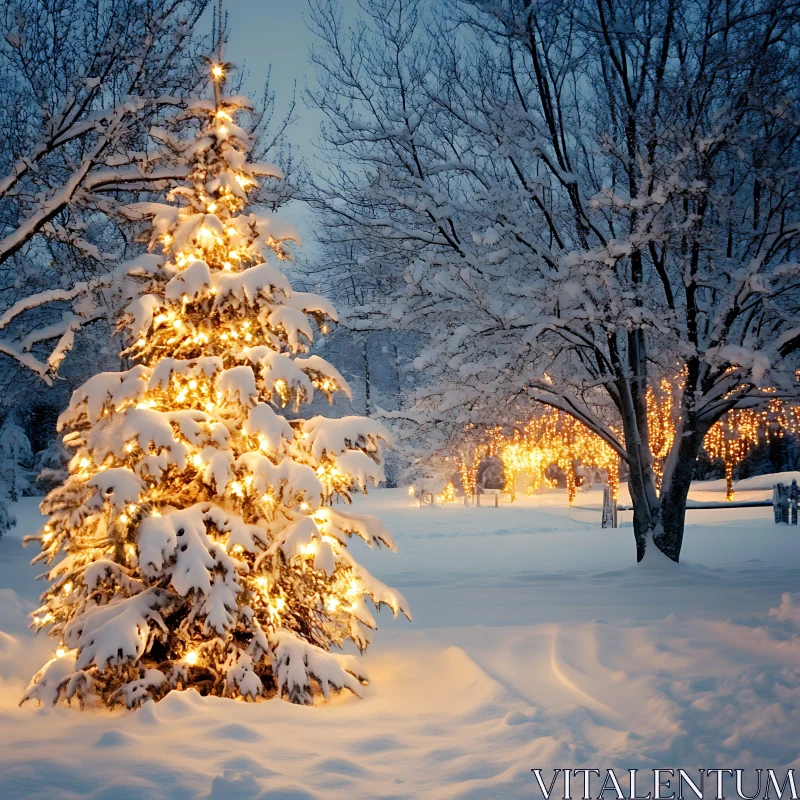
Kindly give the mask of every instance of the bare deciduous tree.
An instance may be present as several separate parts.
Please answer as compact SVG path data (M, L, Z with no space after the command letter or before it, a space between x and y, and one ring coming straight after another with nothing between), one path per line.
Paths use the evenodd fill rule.
M46 378L58 365L80 327L104 313L103 304L84 302L87 295L110 284L110 274L124 252L125 240L110 222L131 194L154 190L186 175L170 140L168 125L207 74L200 53L209 45L193 33L207 0L16 0L5 4L0 19L0 102L5 110L0 139L0 277L6 308L0 318L0 328L7 329L29 310L54 302L62 304L54 321L37 316L33 331L29 323L0 341L0 350ZM54 342L48 357L40 358L28 352L35 344ZM70 258L52 259L52 248L57 247ZM153 147L153 135L162 139L162 145ZM74 306L61 316L63 303Z
M346 30L333 2L314 0L312 21L322 45L315 55L322 87L312 97L326 117L322 140L329 146L329 172L316 187L314 200L329 222L328 246L351 275L370 274L383 296L358 310L363 327L393 326L425 333L428 342L416 361L425 378L408 418L427 426L493 422L502 413L523 414L532 400L568 411L602 436L628 466L637 556L643 558L649 540L676 562L682 547L686 501L695 462L708 427L734 407L797 394L797 352L800 342L799 197L798 3L784 0L455 0L426 7L421 0L362 0L363 16ZM677 431L658 491L646 413L647 387L664 377L677 384Z

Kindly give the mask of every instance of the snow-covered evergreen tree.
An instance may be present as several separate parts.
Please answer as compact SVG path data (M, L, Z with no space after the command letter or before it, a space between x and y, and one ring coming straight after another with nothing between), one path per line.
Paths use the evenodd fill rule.
M288 419L275 410L310 402L316 390L328 397L350 391L340 373L321 357L304 355L314 336L309 317L324 331L336 312L323 297L293 291L280 266L300 239L294 227L278 216L244 212L260 178L281 179L280 169L268 164L247 162L251 138L235 121L247 100L222 95L225 67L213 65L216 100L195 102L190 112L204 122L186 151L192 159L188 182L167 194L168 204L142 203L130 208L131 215L152 222L151 252L124 266L131 298L121 323L132 337L126 354L136 364L124 372L98 374L77 390L59 422L66 444L75 449L66 482L48 495L41 508L50 517L39 537L50 583L33 623L61 641L58 652L35 677L23 698L49 702L90 697L130 707L175 688L193 687L204 693L253 699L275 694L303 704L342 687L358 693L366 677L356 658L329 652L349 639L363 651L376 624L365 599L408 615L405 600L358 565L346 549L352 536L395 550L393 538L377 519L333 509L330 500L384 479L378 442L388 436L379 422L361 417Z
M16 414L12 412L6 417L0 430L0 474L11 500L15 501L24 494L29 494L34 490L30 480L33 455L30 442L24 430L19 424Z
M36 453L34 460L34 471L36 475L36 482L37 486L43 494L50 491L67 479L69 473L68 466L72 454L59 439L55 439L46 448Z

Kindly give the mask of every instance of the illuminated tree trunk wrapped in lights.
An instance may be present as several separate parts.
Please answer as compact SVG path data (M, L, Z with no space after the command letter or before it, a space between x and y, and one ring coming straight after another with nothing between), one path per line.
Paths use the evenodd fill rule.
M192 164L188 182L169 193L168 204L145 203L130 207L132 217L152 221L151 249L159 249L119 268L130 298L122 324L131 335L130 370L96 375L75 392L59 423L74 454L66 482L48 495L41 508L50 517L38 539L50 583L33 623L62 642L58 651L33 680L24 697L46 702L90 697L131 707L176 688L194 687L203 693L250 699L278 695L303 704L343 687L357 694L367 677L355 658L329 652L349 639L364 650L376 623L364 599L409 616L404 598L371 576L348 552L352 537L396 550L392 537L377 519L331 509L330 499L383 480L379 441L388 437L380 423L361 417L286 419L275 408L307 404L317 390L328 396L349 391L343 377L321 357L305 355L313 335L309 316L320 326L337 317L329 302L315 295L293 291L279 267L299 238L293 226L276 216L245 213L248 192L256 189L259 177L281 179L278 168L246 161L251 137L234 120L246 103L217 91L217 101L196 103L192 113L204 121L197 135L181 146Z
M459 459L459 469L462 481L462 486L465 494L465 498L473 496L476 491L477 475L480 462L487 449L485 446L479 446L474 448L470 448L466 453L462 453Z
M657 394L652 387L648 387L646 395L648 427L653 458L653 469L655 476L656 487L660 491L663 478L664 465L674 442L675 432L675 425L673 417L673 410L675 406L674 393L672 385L668 380L662 379L660 385L660 390Z

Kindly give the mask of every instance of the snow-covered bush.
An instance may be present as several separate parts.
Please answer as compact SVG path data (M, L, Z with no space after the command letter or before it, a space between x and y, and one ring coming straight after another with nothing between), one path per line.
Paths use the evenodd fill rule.
M503 489L506 483L503 462L498 456L486 456L480 463L476 477L477 485L484 489Z
M9 497L15 502L19 496L33 494L33 486L31 482L33 458L30 442L25 432L18 423L16 417L13 413L8 415L0 429L0 477L7 488Z
M16 525L16 519L10 511L9 506L11 499L8 491L5 486L0 485L0 538L14 526Z
M71 454L60 440L53 440L45 449L38 452L34 459L34 470L36 474L36 484L39 489L48 492L67 479L69 473L68 465L71 458Z
M130 707L176 688L193 687L204 693L251 699L275 694L305 704L335 688L359 692L365 674L354 658L329 652L349 639L363 651L376 624L365 600L408 614L404 598L371 576L347 551L351 538L395 550L393 538L377 519L332 509L330 500L384 479L378 442L388 437L381 424L363 417L287 419L279 410L310 402L317 390L328 398L350 391L338 371L320 357L306 354L313 338L311 317L322 330L337 314L323 297L294 291L280 268L300 239L294 227L276 214L244 213L259 178L281 179L275 166L246 161L251 138L235 121L246 100L218 97L217 102L197 101L192 111L206 122L189 142L170 141L188 156L191 166L187 183L168 194L169 204L141 203L129 208L131 218L151 221L151 252L121 267L129 300L121 325L131 335L127 355L136 364L127 371L97 374L76 391L58 424L74 452L66 481L47 496L41 508L50 518L38 536L50 583L33 623L62 642L58 653L34 678L24 697L46 702L91 696Z

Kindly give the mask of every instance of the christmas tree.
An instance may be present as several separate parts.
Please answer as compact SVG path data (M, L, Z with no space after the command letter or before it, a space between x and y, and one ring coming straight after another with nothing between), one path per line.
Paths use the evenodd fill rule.
M49 702L92 699L131 707L174 689L193 687L202 693L252 699L277 695L302 704L344 687L358 694L366 678L357 658L329 651L349 639L363 652L376 623L365 598L409 616L403 597L371 576L347 551L352 537L396 550L392 537L377 518L333 509L331 501L383 480L379 444L388 435L378 422L362 417L289 419L278 411L296 412L319 390L329 399L350 389L334 367L308 350L313 338L312 319L323 333L337 314L324 297L293 291L280 266L300 239L294 227L276 215L244 212L261 179L282 179L277 166L247 162L252 138L235 120L248 106L244 98L223 96L227 65L212 65L215 101L194 102L187 117L201 120L188 141L172 142L190 161L188 180L167 195L167 203L139 203L129 209L132 216L150 221L150 252L122 267L130 299L120 324L130 339L126 355L134 365L126 371L98 374L76 391L59 422L66 444L75 450L67 480L41 503L48 522L38 537L50 584L32 623L61 641L55 656L37 673L23 698Z

